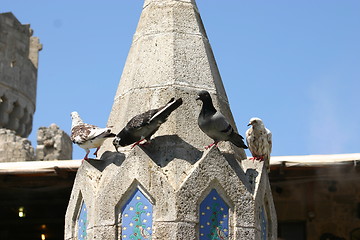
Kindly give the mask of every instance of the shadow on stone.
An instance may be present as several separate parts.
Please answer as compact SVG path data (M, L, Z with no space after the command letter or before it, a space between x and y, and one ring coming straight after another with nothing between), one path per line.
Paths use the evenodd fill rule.
M250 183L251 189L249 189L251 193L254 193L256 184L256 179L259 174L257 170L255 169L249 168L248 170L247 168L245 175L249 183Z
M125 154L121 153L107 151L103 153L100 159L90 159L86 161L101 172L108 166L111 164L116 164L114 165L120 166L123 162L125 159Z
M160 136L152 139L150 144L148 145L141 146L141 148L155 163L161 167L164 167L170 162L174 159L181 159L186 161L193 165L195 163L201 158L203 152L194 147L186 142L177 135L166 135Z

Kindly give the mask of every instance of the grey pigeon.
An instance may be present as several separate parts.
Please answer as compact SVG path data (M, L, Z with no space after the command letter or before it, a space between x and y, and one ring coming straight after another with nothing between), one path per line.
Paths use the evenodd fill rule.
M158 130L162 123L166 122L169 115L182 104L182 99L180 98L176 100L173 97L166 105L157 109L153 109L141 114L137 115L131 119L123 129L118 133L113 141L113 144L117 152L120 146L124 147L128 145L133 144L132 148L137 145L144 140L150 141L151 136Z
M229 141L238 147L242 148L247 149L247 147L244 142L242 136L235 132L233 128L230 124L228 120L224 116L224 115L219 112L214 108L210 94L206 91L200 91L196 100L200 100L203 102L201 111L198 118L198 124L201 130L207 135L215 141L206 147L206 149L212 147L210 146L216 145L217 147L218 142L223 141Z
M270 156L272 149L272 135L271 131L264 126L263 121L259 118L251 118L249 123L248 126L252 126L246 131L246 140L249 147L249 149L253 157L253 158L250 159L264 161L268 171L269 173L270 168L269 164Z
M86 151L86 156L85 154L84 160L88 160L88 156L91 148L97 148L94 154L97 158L97 153L106 138L115 137L115 133L111 133L111 128L100 128L94 125L84 123L77 112L72 112L71 115L72 120L71 135L71 140L73 143L78 145Z

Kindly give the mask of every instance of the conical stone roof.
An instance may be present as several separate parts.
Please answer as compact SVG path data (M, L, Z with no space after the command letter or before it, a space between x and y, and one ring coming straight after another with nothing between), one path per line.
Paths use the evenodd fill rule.
M108 122L108 126L112 126L115 133L119 132L133 116L151 109L160 107L167 103L171 97L182 97L184 102L182 106L172 113L167 122L163 124L153 138L160 136L165 140L165 136L177 136L182 144L182 148L189 146L201 151L213 141L201 131L197 124L197 119L201 105L195 99L199 90L206 90L211 93L215 107L221 111L231 122L235 126L224 87L218 70L216 62L195 1L159 0L146 0L144 4L143 9L126 62L116 94ZM225 152L231 152L235 149L237 158L242 159L246 157L245 152L227 143L222 143L219 148ZM102 151L115 151L110 139L104 145ZM162 141L161 145L169 145L168 141ZM119 150L127 153L129 147Z

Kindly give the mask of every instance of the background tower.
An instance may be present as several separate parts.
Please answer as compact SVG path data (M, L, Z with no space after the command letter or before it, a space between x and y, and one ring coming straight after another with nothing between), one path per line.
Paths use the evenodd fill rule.
M16 131L16 134L22 137L28 137L32 129L33 115L35 111L36 103L37 74L38 66L38 53L42 48L38 38L32 36L33 32L29 24L21 24L12 13L4 13L0 15L0 74L0 128L10 129Z
M207 36L194 0L181 1L173 0L146 0L113 104L108 123L117 132L135 115L163 105L172 97L182 97L184 103L170 117L155 135L151 145L144 147L136 147L132 150L128 147L120 149L121 154L115 153L111 141L104 142L102 161L85 161L79 169L73 188L66 215L65 239L126 239L130 239L136 236L144 239L177 239L219 239L221 235L227 239L276 239L276 217L267 175L262 164L255 164L246 160L240 165L239 160L246 158L245 152L227 143L222 143L219 147L204 151L204 147L213 141L198 128L197 122L200 106L195 100L198 90L207 90L211 93L215 106L234 123L225 91Z

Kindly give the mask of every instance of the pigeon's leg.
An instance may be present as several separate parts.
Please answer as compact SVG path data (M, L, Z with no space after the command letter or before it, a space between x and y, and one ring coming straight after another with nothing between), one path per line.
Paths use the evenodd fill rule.
M264 157L262 156L261 156L256 159L260 161L260 162L264 161Z
M131 149L133 149L135 146L140 144L140 142L141 142L145 139L142 139L136 142L132 145Z
M95 156L97 157L98 150L101 148L99 146L94 153Z
M214 141L213 143L205 147L205 149L208 149L214 145L215 145L216 148L219 141Z
M89 159L88 156L90 152L90 150L88 149L86 149L86 154L83 160L88 160Z
M256 157L250 157L252 158L248 158L253 161L253 164L255 159L256 161Z
M146 139L146 142L140 144L138 145L144 146L148 145L152 142L151 141Z

